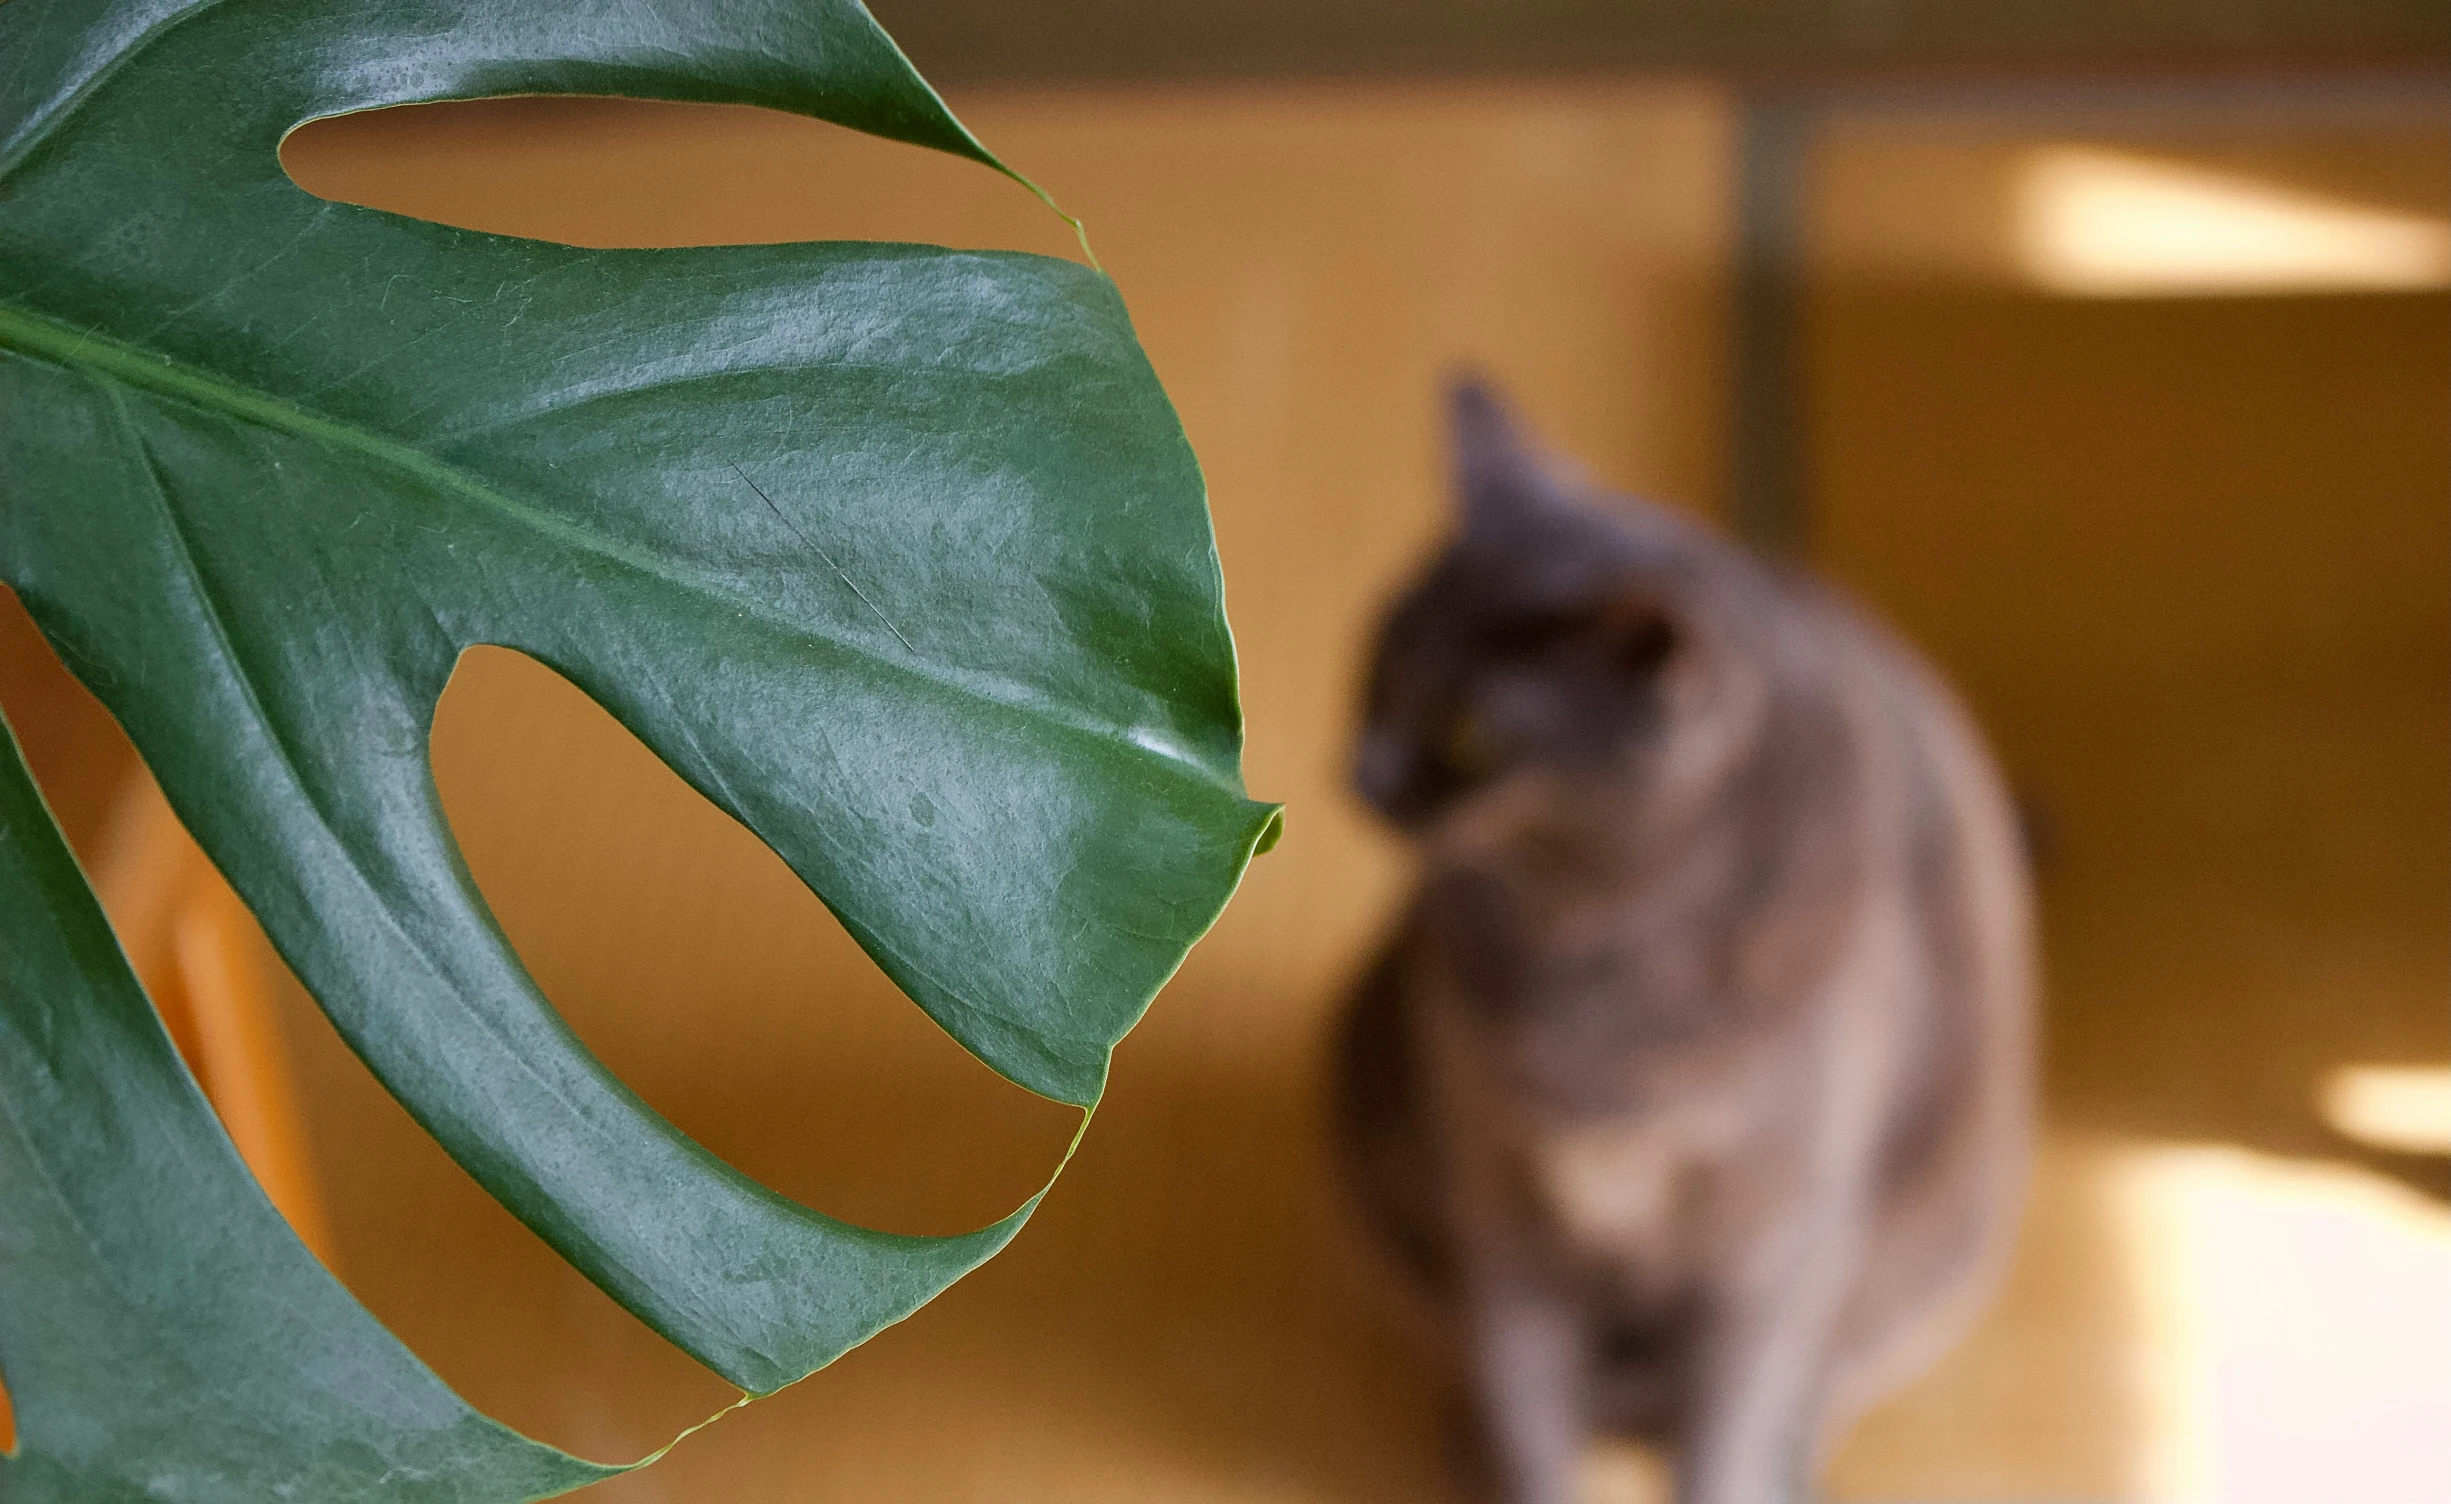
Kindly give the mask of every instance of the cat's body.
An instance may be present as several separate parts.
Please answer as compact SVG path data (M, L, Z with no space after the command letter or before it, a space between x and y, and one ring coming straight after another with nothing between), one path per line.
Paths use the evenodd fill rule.
M1951 1338L2001 1260L2021 1190L2029 1114L2031 965L2026 880L2011 809L1974 734L1939 683L1910 653L1838 598L1651 508L1595 495L1523 451L1490 398L1467 387L1455 399L1465 522L1455 543L1390 617L1378 652L1358 776L1364 795L1417 838L1420 887L1351 1004L1337 1058L1341 1151L1373 1223L1432 1299L1457 1365L1478 1489L1509 1504L1568 1504L1584 1440L1616 1432L1669 1446L1683 1504L1775 1504L1802 1490L1833 1428Z

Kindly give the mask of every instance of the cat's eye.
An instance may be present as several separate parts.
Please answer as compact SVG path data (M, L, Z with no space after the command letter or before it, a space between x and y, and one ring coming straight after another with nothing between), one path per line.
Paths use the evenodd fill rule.
M1637 612L1622 613L1619 619L1610 623L1613 654L1621 666L1643 675L1656 672L1678 646L1678 634L1666 617L1653 610L1644 609Z
M1580 608L1518 615L1492 625L1487 631L1488 646L1499 654L1512 657L1531 657L1593 635L1603 627L1602 613L1596 609Z
M1678 635L1666 614L1653 601L1637 598L1618 598L1571 609L1523 614L1492 626L1487 633L1490 649L1505 657L1526 658L1561 653L1604 659L1610 667L1645 676L1657 670L1677 647Z
M1503 768L1507 759L1507 749L1482 718L1463 707L1455 707L1439 718L1438 727L1438 749L1441 760L1452 776L1463 782L1477 782L1493 776Z

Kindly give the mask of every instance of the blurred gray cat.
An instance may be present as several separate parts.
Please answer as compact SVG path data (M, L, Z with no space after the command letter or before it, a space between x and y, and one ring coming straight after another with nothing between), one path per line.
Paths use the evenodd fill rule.
M1836 1429L1954 1339L2002 1263L2022 1192L2030 1116L2032 966L2027 881L2011 806L1975 733L1939 680L1906 648L1824 586L1764 564L1668 512L1600 492L1524 448L1492 396L1466 384L1452 398L1462 517L1457 536L1386 619L1371 674L1356 778L1363 797L1416 840L1422 871L1409 905L1352 999L1339 1044L1337 1122L1345 1168L1375 1227L1432 1297L1465 1403L1458 1456L1477 1495L1511 1504L1570 1504L1583 1443L1596 1434L1647 1439L1670 1450L1681 1504L1767 1504L1804 1496Z

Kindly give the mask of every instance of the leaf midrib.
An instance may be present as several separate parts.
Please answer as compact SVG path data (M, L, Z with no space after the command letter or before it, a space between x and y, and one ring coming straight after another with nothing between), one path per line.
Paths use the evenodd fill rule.
M818 639L895 676L1032 717L1051 726L1104 743L1109 751L1149 762L1242 797L1240 788L1195 761L1156 751L1131 736L1128 728L1067 712L1061 702L1006 677L951 671L928 660L888 657L863 641L785 616L757 596L726 590L703 577L673 570L654 554L594 532L406 445L93 330L77 330L42 314L0 303L0 347L49 363L132 385L186 405L326 445L408 474L513 519L535 532L758 620L787 637Z

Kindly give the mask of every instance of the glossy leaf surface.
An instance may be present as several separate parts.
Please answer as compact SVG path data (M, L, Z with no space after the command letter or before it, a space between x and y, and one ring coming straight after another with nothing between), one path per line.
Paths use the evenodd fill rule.
M537 991L474 890L441 815L426 754L434 706L460 652L478 642L522 649L569 677L789 862L911 997L987 1065L1048 1097L1094 1103L1113 1045L1221 908L1274 812L1243 797L1232 651L1198 471L1109 280L1089 268L1033 256L856 243L598 252L455 230L310 197L279 170L278 140L303 120L390 104L517 93L594 93L767 105L991 162L857 5L843 0L326 0L12 0L0 6L0 568L64 658L125 724L175 806L356 1051L457 1161L583 1272L698 1360L752 1393L785 1385L905 1314L1004 1243L1030 1209L966 1237L901 1237L849 1226L763 1190L672 1129L592 1059ZM26 1438L0 1487L15 1490L65 1443L37 1381L90 1274L35 1258L0 1301L0 1357ZM182 1148L144 1117L73 1142L166 1175ZM243 1261L289 1257L246 1213L200 1225ZM523 1497L471 1449L468 1498ZM266 1476L165 1497L271 1497ZM107 992L89 945L70 969ZM107 1110L73 1091L42 1111Z

